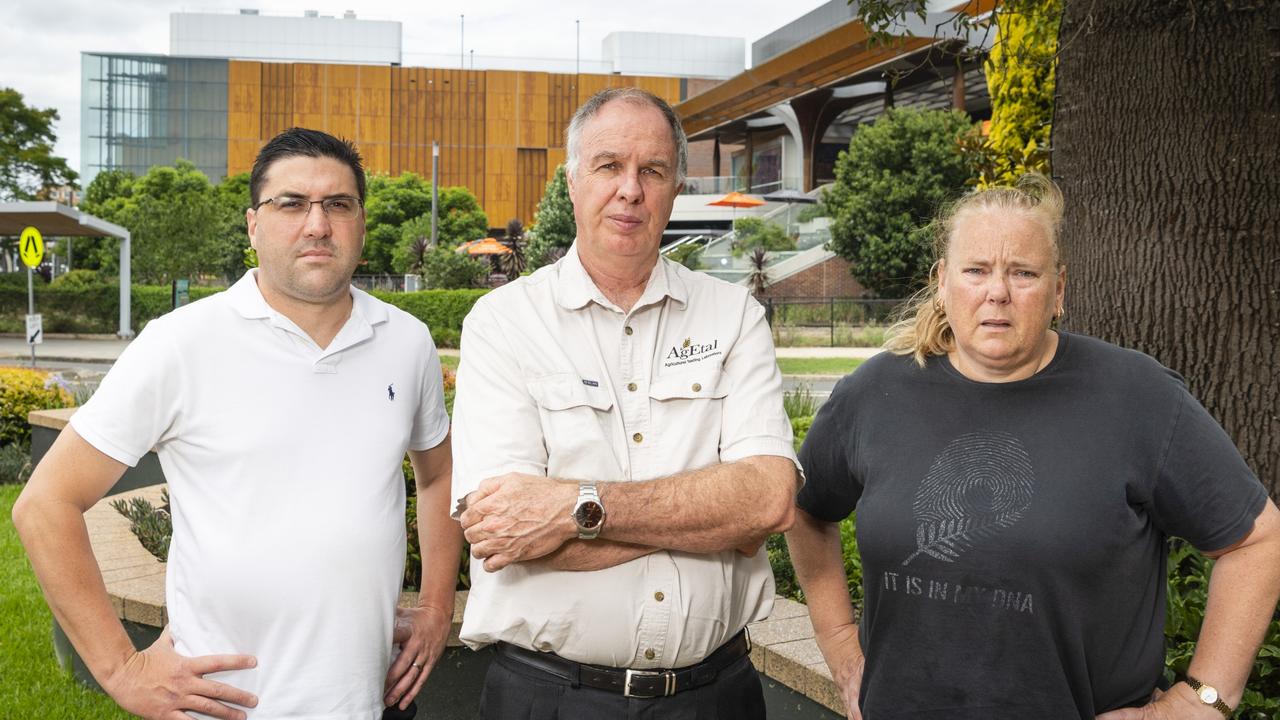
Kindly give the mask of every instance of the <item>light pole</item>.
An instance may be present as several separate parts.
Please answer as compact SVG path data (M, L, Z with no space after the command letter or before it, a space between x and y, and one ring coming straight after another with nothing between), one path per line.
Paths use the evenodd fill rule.
M438 185L439 163L439 154L440 150L438 141L433 141L432 146L432 203L431 226L431 238L430 243L432 248L437 246L438 202Z

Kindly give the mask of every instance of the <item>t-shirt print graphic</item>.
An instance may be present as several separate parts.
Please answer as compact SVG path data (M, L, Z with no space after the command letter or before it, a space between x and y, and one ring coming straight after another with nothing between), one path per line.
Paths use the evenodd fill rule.
M1008 432L986 431L961 435L947 445L937 457L918 489L913 504L913 512L917 524L916 550L903 561L903 567L922 555L947 563L953 562L981 539L991 537L1020 521L1031 502L1034 492L1035 478L1030 458L1020 440Z

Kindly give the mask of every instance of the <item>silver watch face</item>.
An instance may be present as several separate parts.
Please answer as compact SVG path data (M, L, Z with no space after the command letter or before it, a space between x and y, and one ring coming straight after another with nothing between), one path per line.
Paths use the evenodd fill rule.
M1200 699L1206 704L1212 705L1218 701L1219 697L1217 690L1210 686L1202 685L1198 692Z

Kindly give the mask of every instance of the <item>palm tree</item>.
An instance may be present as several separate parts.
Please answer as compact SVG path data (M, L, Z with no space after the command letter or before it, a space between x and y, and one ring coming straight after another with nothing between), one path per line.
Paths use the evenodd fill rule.
M515 279L527 268L527 259L524 252L524 230L522 222L518 219L512 219L507 224L505 238L501 241L504 246L510 249L510 253L499 256L498 263L500 270L507 275L509 279Z
M768 273L766 267L766 262L768 253L763 246L755 246L748 256L750 271L748 278L748 286L753 294L758 297L762 296L769 283Z

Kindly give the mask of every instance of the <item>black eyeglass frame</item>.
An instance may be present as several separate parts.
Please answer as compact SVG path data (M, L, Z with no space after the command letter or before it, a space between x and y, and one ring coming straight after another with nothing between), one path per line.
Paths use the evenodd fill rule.
M346 200L353 201L358 209L363 208L363 203L358 197L349 195L339 195L331 196L317 200L310 200L302 196L290 195L282 195L264 199L251 208L256 212L264 205L272 204L273 206L280 207L276 201L286 199L307 203L306 213L299 213L300 216L310 215L311 205L320 204L322 211L326 216L330 216L330 209L324 205L328 202L338 200Z

